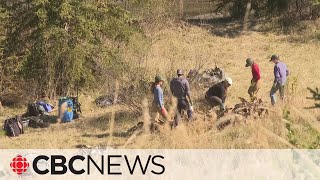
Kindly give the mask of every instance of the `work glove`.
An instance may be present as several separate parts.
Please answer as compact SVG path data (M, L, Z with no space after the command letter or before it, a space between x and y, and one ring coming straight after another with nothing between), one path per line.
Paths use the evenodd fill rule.
M189 109L192 113L194 110L194 109L192 105L190 105Z
M164 117L166 117L168 113L166 109L164 108L166 107L162 107L161 110L161 115Z
M220 111L225 111L226 107L225 107L224 103L221 103L220 106Z
M189 103L189 110L193 112L193 104L191 100Z

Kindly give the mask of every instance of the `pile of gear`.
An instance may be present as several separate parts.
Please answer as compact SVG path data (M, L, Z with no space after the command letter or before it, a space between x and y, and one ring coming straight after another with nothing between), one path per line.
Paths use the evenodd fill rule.
M48 103L46 103L42 101L38 101L34 103L29 103L27 107L27 111L24 115L24 117L27 117L36 116L48 114L52 112L54 108L54 106Z
M31 117L16 116L7 118L4 123L3 128L5 131L7 136L11 137L15 137L21 135L19 134L23 134L28 127L37 128L45 128L49 127L49 123L44 120L45 118L41 115L39 116L29 116Z
M55 122L57 118L53 116L48 115L54 110L54 106L47 102L43 101L36 101L36 102L28 104L27 108L27 112L20 116L16 116L7 118L4 123L3 128L5 131L7 136L12 137L18 136L24 133L24 130L29 127L34 128L45 128L49 127L50 123ZM59 97L59 118L64 122L70 122L75 119L79 118L81 111L81 105L79 102L77 97Z

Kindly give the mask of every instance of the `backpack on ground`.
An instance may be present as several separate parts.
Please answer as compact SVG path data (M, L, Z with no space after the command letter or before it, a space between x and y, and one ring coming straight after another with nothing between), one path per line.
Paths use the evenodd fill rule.
M65 122L69 122L73 120L74 119L78 119L81 112L81 106L80 102L79 102L77 97L70 97L66 96L68 97L60 97L59 100L59 117L63 116L62 117L62 120ZM61 110L61 108L64 103L66 103L66 105L65 109Z
M69 101L66 101L67 105L67 108L63 115L62 121L63 120L65 122L70 122L74 119L74 115L73 102L71 100L67 100Z
M44 120L43 120L39 117L27 117L29 118L25 118L25 120L28 120L28 127L37 128L45 128L49 127L49 123L44 122Z
M44 107L45 111L49 113L51 113L52 112L54 107L47 103L46 103Z
M71 97L71 98L73 102L73 110L74 116L73 114L73 119L77 119L79 118L81 113L82 113L81 108L81 104L78 99L78 97Z
M42 101L39 101L36 103L40 109L40 111L43 107L43 110L42 111L46 111L43 113L49 113L53 111L53 107L49 104Z
M29 103L27 108L27 112L28 116L37 116L41 114L41 112L39 108L39 105L35 103Z
M67 97L60 97L59 100L59 117L62 117L62 121L65 122L71 122L73 119L73 113L74 111L73 106L73 102L71 98Z
M7 119L5 120L3 128L6 132L6 135L10 137L14 137L19 136L19 135L24 133L23 126L21 119L21 117L19 116L15 116L17 117Z

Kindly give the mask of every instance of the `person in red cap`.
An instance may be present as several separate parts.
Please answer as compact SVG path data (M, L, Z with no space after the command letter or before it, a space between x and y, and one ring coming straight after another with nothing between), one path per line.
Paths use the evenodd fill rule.
M248 89L248 93L252 101L256 99L256 97L261 85L261 78L260 69L257 63L254 62L252 58L248 58L246 61L246 63L245 67L251 67L252 75L251 83L249 88Z

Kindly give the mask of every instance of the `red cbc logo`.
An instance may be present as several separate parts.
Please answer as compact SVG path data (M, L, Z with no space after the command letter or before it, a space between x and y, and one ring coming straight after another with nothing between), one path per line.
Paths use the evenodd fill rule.
M26 172L29 166L29 164L26 158L25 158L20 155L16 156L18 157L13 158L12 162L10 164L11 169L12 167L13 172L18 173L16 174L20 175L25 172Z

